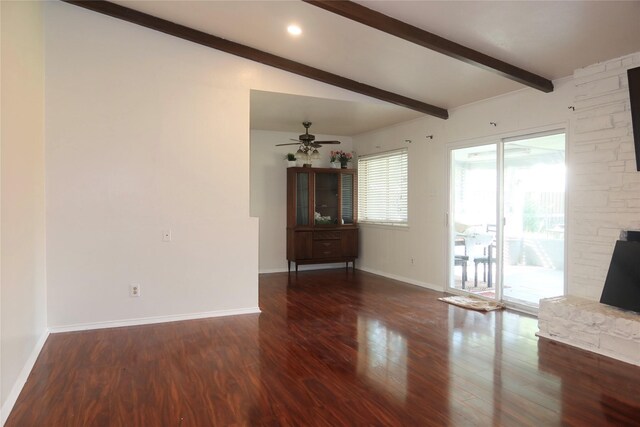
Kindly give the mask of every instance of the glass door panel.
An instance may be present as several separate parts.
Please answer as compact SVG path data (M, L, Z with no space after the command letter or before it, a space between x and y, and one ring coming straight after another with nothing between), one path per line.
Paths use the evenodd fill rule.
M451 196L452 204L450 244L450 287L492 298L495 298L495 272L496 258L495 254L497 191L497 144L480 146L451 150Z
M341 174L341 193L342 197L341 202L341 210L342 224L354 224L354 184L353 175L349 174Z
M298 173L296 176L296 225L309 225L309 173Z
M315 176L315 206L314 221L315 225L338 224L338 173L317 173Z
M565 134L561 133L504 142L504 158L503 195L505 223L504 227L503 258L503 299L509 301L533 306L537 306L541 298L563 295L564 291L565 157Z

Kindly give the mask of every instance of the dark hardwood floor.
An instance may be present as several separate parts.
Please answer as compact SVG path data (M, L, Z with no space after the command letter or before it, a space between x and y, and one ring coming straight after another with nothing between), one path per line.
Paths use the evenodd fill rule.
M535 337L536 319L507 311L484 314L458 308L435 300L441 294L358 271L346 273L343 269L293 274L269 274L260 277L260 314L51 335L43 350L5 426L366 426L512 425L517 426L554 426L638 425L640 421L640 368Z

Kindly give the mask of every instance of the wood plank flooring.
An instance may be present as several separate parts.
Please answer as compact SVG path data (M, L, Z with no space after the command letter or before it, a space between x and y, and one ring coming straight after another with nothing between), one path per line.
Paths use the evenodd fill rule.
M536 319L508 311L484 314L455 307L436 300L441 294L362 272L346 272L342 269L260 276L260 314L71 333L51 334L5 426L349 426L468 426L491 425L518 426L556 426L638 425L640 421L640 368L535 337Z

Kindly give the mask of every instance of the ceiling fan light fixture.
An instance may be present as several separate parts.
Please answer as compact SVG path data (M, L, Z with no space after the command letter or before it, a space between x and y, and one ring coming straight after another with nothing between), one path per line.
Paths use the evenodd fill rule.
M287 27L287 29L288 33L293 36L299 36L302 32L301 28L297 25L296 24L292 24Z
M312 159L318 159L320 158L320 154L318 150L316 149L314 149L311 156Z

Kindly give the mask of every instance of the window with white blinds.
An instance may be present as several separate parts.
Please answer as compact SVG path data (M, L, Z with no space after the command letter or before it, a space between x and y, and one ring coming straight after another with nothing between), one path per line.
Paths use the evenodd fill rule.
M403 149L374 155L359 157L358 162L358 221L363 222L399 225L406 225L408 221L408 153L407 149Z

